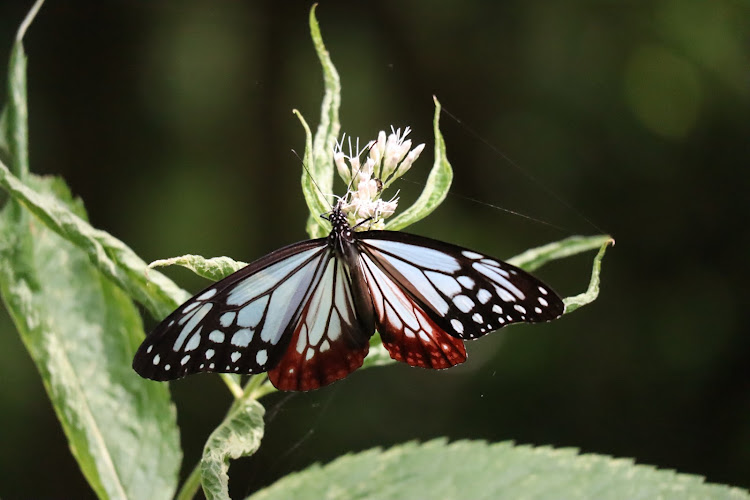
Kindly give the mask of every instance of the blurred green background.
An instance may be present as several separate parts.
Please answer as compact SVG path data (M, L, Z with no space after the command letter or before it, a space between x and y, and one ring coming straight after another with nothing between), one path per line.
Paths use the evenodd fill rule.
M573 234L596 234L595 224L614 235L618 245L605 257L600 300L552 324L513 327L470 344L470 361L444 373L394 366L364 370L319 392L267 397L267 434L259 454L232 464L232 495L242 496L293 470L352 451L441 436L572 447L707 476L708 480L750 487L750 354L748 281L750 157L750 4L731 0L578 1L564 2L449 0L350 2L322 0L317 16L343 85L342 130L367 140L391 125L413 127L413 139L430 145L407 179L423 182L431 162L433 93L456 119L443 114L442 127L455 171L454 193L435 214L409 230L503 257ZM290 111L295 108L316 125L323 83L306 24L311 2L164 1L48 2L27 35L32 170L63 176L88 207L93 224L126 241L147 261L187 253L252 260L278 247L304 238L306 210L299 188L300 163L290 149L302 154L304 133ZM4 310L0 318L0 494L4 497L93 497L71 456L35 369ZM229 406L229 394L216 376L195 376L173 384L188 468L198 459L202 443ZM539 274L565 296L580 292L587 284L592 254L545 267ZM0 44L4 61L29 2L0 2ZM206 284L183 270L169 270L170 275L191 291ZM419 192L418 183L400 182L405 204ZM490 206L503 207L547 222L541 225Z

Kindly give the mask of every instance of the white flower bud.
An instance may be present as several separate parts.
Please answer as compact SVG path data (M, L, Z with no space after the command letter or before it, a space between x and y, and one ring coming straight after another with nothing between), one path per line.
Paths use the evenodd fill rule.
M413 163L419 156L423 150L426 145L423 143L414 148L406 157L402 162L399 168L399 176L405 174L410 168Z
M343 152L337 150L334 154L334 161L338 172L341 178L348 184L351 180L351 174L348 166L346 163L346 158Z

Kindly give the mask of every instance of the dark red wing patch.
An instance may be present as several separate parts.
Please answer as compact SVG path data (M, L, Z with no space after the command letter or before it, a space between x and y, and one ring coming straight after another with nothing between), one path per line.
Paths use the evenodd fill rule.
M372 261L367 255L362 255L363 268L371 295L376 316L376 325L384 345L393 359L415 366L434 369L444 369L464 362L467 356L462 340L448 334L432 321L420 306L409 297L388 277Z
M295 348L300 341L301 330L306 328L304 324L300 324L295 330L287 352L276 366L268 372L269 379L276 388L283 391L306 391L316 389L344 378L357 369L361 367L369 349L369 344L359 348L350 346L343 338L333 342L329 341L324 352L320 345L316 347L308 346L301 353Z

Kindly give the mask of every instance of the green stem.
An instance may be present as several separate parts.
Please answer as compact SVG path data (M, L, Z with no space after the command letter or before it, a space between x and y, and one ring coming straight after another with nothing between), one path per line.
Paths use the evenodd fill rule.
M227 387L232 394L236 401L243 397L244 393L243 389L230 375L226 374L220 374L220 376Z
M201 463L199 460L196 464L175 498L175 500L192 500L195 496L201 484Z

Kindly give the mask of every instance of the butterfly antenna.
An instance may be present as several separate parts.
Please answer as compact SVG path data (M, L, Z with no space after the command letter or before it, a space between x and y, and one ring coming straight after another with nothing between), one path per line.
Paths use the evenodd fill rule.
M327 198L328 195L326 195L317 183L315 179L308 168L303 160L295 150L291 149L294 155L298 158L304 169L307 174L316 188L322 196L333 212L334 208L330 203Z

